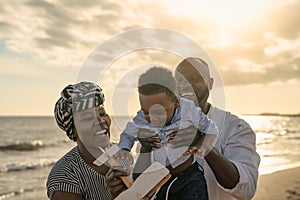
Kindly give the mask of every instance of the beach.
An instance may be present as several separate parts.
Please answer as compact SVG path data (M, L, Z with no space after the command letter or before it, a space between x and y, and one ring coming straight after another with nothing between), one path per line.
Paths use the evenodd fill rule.
M289 169L279 171L269 174L259 176L258 183L257 191L253 199L256 200L282 200L286 199L291 200L300 200L300 167Z
M49 172L56 161L77 144L69 140L69 139L63 131L59 129L53 117L0 117L0 200L34 200L47 199L46 190L46 182ZM241 116L249 123L256 133L256 142L257 150L261 157L259 169L260 174L257 192L254 198L256 200L296 199L300 200L300 162L300 117L274 116ZM111 139L113 142L117 142L120 133L130 119L127 117L116 117L112 116ZM132 156L136 156L135 149Z

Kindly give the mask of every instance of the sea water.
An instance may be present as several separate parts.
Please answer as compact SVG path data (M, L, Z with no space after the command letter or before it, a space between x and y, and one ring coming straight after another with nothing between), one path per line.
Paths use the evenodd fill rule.
M36 200L47 199L46 190L46 182L49 171L55 162L77 144L70 141L63 131L57 126L53 117L0 117L0 200L17 200L22 199L31 200ZM257 150L261 157L260 174L264 174L293 167L300 166L300 117L280 116L239 116L248 122L256 133L257 143ZM112 117L111 140L117 142L122 129L126 126L126 122L130 120L128 117ZM135 151L132 155L136 156Z

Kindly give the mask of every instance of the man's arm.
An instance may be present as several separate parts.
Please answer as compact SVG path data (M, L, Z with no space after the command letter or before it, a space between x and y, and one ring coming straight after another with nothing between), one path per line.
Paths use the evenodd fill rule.
M258 175L258 169L260 158L256 150L255 134L249 125L242 120L238 119L233 121L233 123L227 123L223 133L231 136L225 140L223 152L219 152L216 148L212 147L210 151L205 153L205 159L212 170L219 184L233 196L238 199L251 199L255 194ZM182 130L176 133L171 143L172 143L174 148L182 146L187 146L192 143L197 147L201 146L203 142L203 138L194 136L199 136L199 134L196 135L194 131L190 130Z
M232 163L225 157L216 149L212 147L206 147L206 152L201 152L205 154L205 158L210 167L215 175L218 181L224 188L231 189L235 187L239 180L239 173L237 169L233 163ZM197 149L201 149L201 146L205 143L213 143L209 139L209 135L203 135L200 131L192 127L180 130L176 133L174 133L174 138L171 142L175 148L182 146L190 146L191 153L193 153L192 150L195 146Z
M222 154L235 166L239 173L239 180L237 184L233 189L228 191L233 196L238 199L251 199L255 194L258 176L258 169L260 161L260 157L256 150L256 136L254 132L248 124L243 120L238 118L230 122L225 125L227 126L224 133L230 133L230 137L226 139Z
M233 163L231 162L219 152L216 148L212 148L209 153L205 156L205 159L209 165L213 172L216 178L220 185L227 189L233 189L237 184L239 180L239 173L237 169Z

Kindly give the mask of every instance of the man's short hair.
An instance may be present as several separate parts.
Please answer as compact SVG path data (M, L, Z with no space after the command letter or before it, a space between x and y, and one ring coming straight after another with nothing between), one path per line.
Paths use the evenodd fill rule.
M209 90L213 89L212 88L212 84L210 80L211 78L209 67L206 61L200 58L194 57L188 57L184 59L176 66L178 67L186 65L187 63L191 65L196 71L197 69L198 74L201 75L202 78L206 84Z

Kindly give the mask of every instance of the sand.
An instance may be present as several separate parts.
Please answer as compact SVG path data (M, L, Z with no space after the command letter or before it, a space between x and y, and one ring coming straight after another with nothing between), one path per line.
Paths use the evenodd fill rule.
M259 176L258 183L257 191L253 199L256 200L282 200L286 199L291 200L300 200L300 167L296 168L294 168L281 171L270 174L264 175Z

